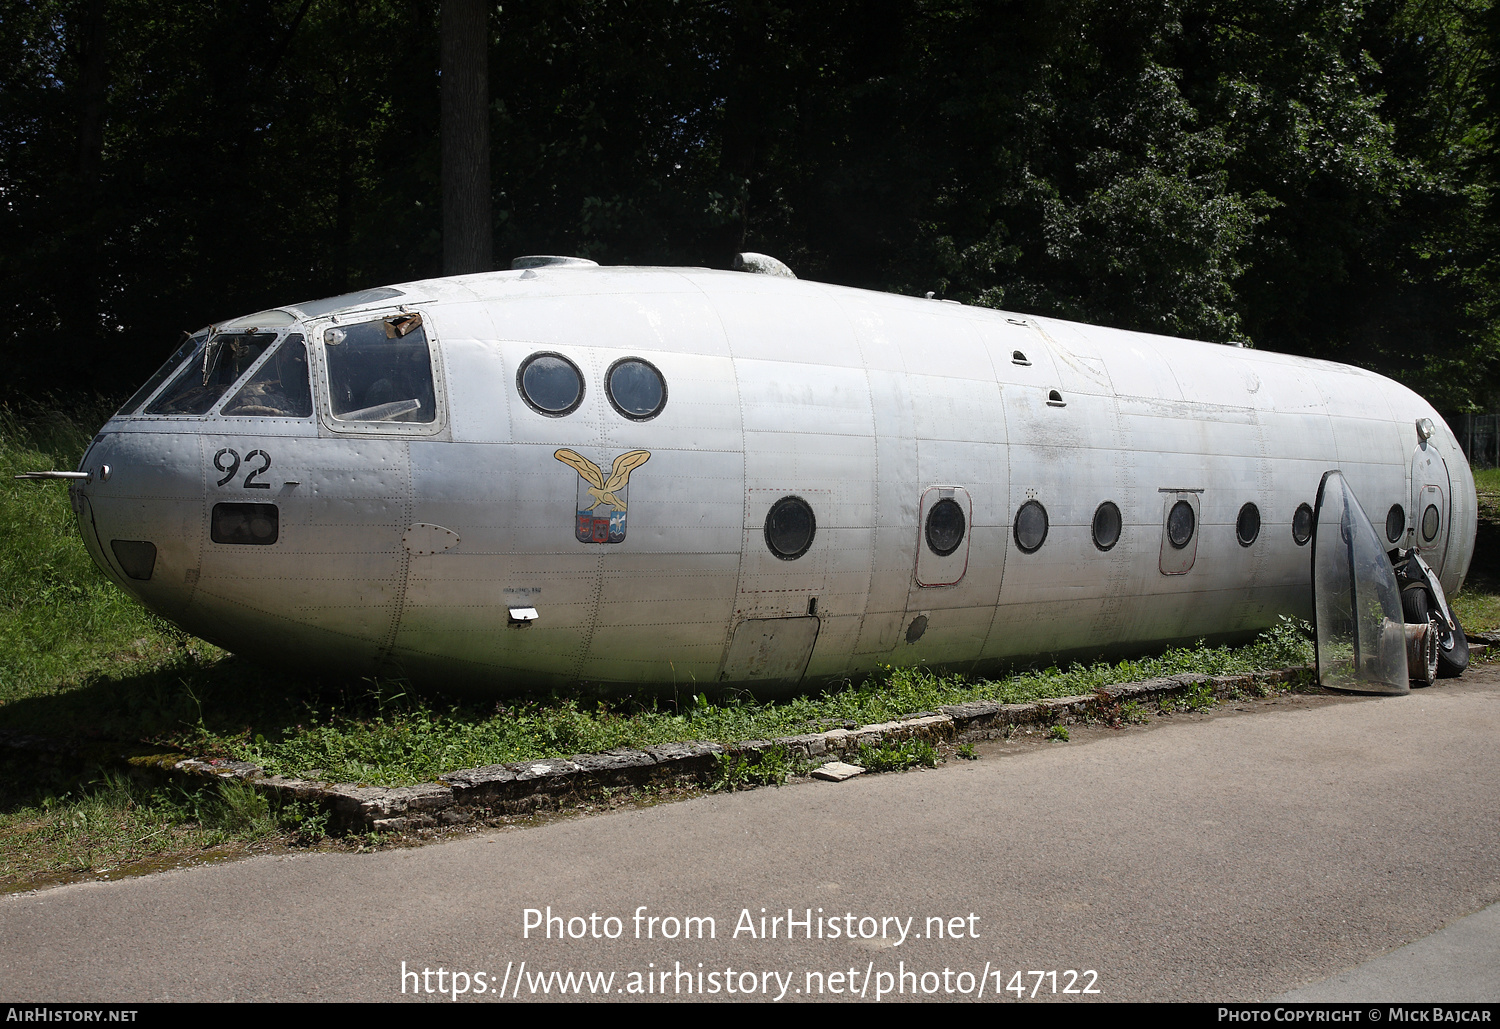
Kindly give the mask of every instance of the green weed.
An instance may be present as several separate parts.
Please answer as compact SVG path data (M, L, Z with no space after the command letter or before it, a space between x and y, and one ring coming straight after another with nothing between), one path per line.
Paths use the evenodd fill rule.
M783 747L772 747L758 755L742 754L721 754L715 756L715 774L709 788L716 791L730 791L768 785L780 786L793 774L799 770L799 766Z
M854 762L872 772L903 771L920 766L936 767L940 757L936 747L924 740L917 738L912 738L900 743L885 743L877 745L864 744L860 746Z
M1219 701L1212 685L1206 682L1197 684L1185 693L1180 702L1181 706L1190 711L1201 711L1212 707Z

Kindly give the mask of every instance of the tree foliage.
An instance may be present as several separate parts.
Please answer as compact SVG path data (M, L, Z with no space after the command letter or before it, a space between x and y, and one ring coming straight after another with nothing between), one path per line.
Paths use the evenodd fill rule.
M1487 0L1079 0L836 0L813 6L770 0L538 0L489 12L493 242L501 266L520 253L576 253L608 263L725 265L739 249L777 253L807 278L943 296L976 303L1350 361L1405 379L1447 410L1485 403L1497 380L1496 133L1500 16ZM315 0L249 0L215 5L131 0L32 0L0 15L0 270L12 389L81 386L123 393L165 354L179 330L287 301L440 272L439 5Z

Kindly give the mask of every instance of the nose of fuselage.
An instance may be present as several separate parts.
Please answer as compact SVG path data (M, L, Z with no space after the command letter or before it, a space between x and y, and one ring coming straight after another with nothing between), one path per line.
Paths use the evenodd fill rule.
M197 579L201 550L203 493L198 438L180 433L108 432L95 439L79 469L91 475L87 480L76 481L70 488L71 504L87 549L103 572L147 606L170 618L189 602Z

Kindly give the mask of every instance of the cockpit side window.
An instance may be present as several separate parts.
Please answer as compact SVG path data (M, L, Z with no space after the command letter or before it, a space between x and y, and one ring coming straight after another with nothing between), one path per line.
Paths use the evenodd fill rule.
M420 314L403 314L374 321L327 328L323 337L328 374L331 413L339 421L430 423L436 419L434 381L427 337Z
M293 334L288 336L231 400L226 403L221 412L225 416L308 417L312 415L312 400L309 382L307 348L302 334Z
M144 413L155 415L201 415L207 412L258 358L276 338L276 333L245 333L223 332L209 337L204 345L192 355L180 373L158 398L147 406Z

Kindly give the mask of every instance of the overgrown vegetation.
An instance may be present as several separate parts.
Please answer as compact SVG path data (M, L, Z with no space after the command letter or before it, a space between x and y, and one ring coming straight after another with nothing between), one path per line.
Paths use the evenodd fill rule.
M28 804L8 804L0 813L0 892L19 886L32 887L84 877L105 877L178 864L186 854L231 856L286 841L313 842L325 836L328 816L298 802L281 804L237 780L186 785L150 780L110 770L96 779L59 792L44 790Z
M730 791L768 785L781 786L791 775L801 773L805 769L783 746L769 747L758 755L739 753L716 755L715 774L709 788L716 791Z
M1468 632L1494 632L1500 629L1500 468L1474 471L1479 510L1478 527L1474 556L1463 591L1449 599L1456 615Z
M853 762L872 772L904 771L918 767L936 767L940 754L932 744L919 738L912 738L904 741L883 743L876 745L864 744L860 746Z
M19 408L0 406L0 705L83 681L125 663L141 669L181 656L189 639L179 630L145 610L98 573L82 545L62 483L14 482L13 475L27 471L75 468L95 427L107 420L113 405L99 399L67 405L35 404ZM213 648L193 644L200 653Z
M971 699L1021 703L1051 697L1092 693L1100 686L1183 672L1206 675L1233 674L1309 660L1305 639L1288 625L1248 647L1179 649L1151 658L1056 668L978 680L916 668L890 669L864 683L772 703L731 696L713 703L701 696L676 704L651 699L553 695L501 703L453 701L422 696L388 682L331 683L291 680L256 672L237 658L178 660L139 676L127 676L0 706L0 726L56 733L79 729L205 756L248 760L278 774L395 786L418 783L459 768L686 740L733 742L885 721Z

